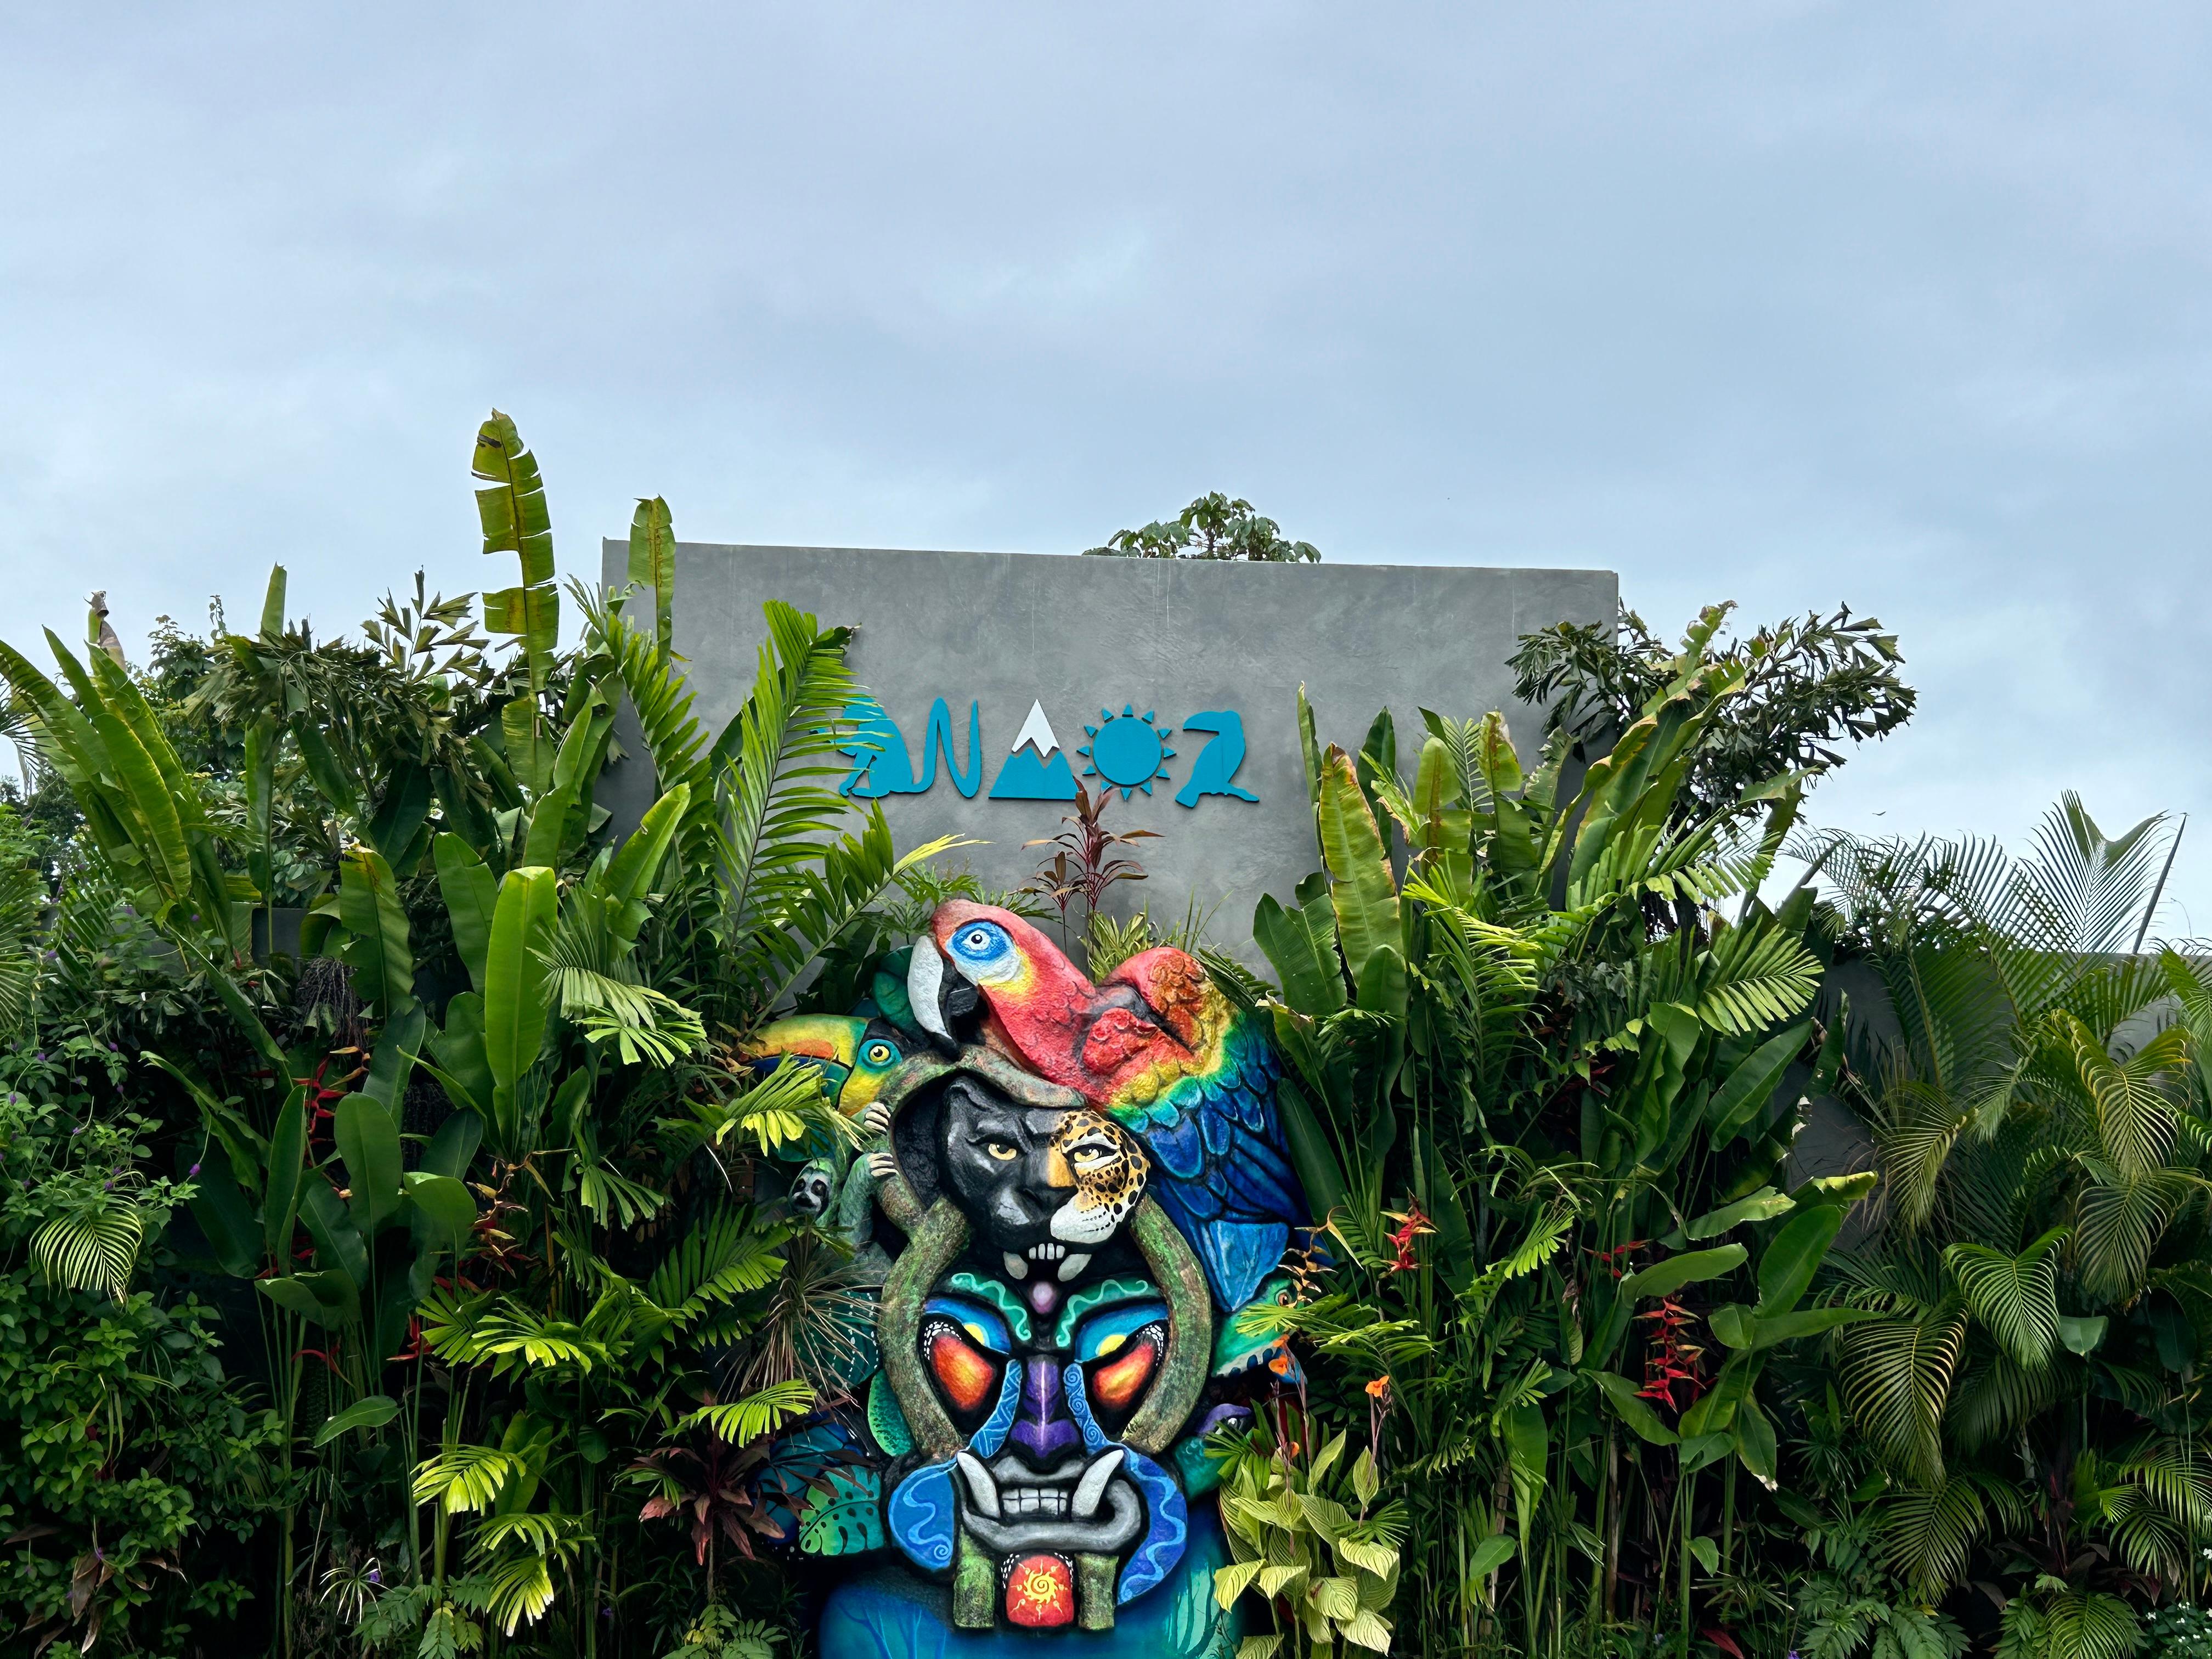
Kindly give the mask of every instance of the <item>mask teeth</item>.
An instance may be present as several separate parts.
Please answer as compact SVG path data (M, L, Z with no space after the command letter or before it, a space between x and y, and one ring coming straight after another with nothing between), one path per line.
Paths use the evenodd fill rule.
M1027 1253L1030 1259L1037 1261L1053 1261L1060 1260L1066 1255L1066 1246L1057 1243L1048 1242L1031 1246Z
M1009 1516L1065 1518L1068 1510L1069 1494L1060 1488L1045 1487L1012 1486L1002 1489L1001 1500L1004 1513Z

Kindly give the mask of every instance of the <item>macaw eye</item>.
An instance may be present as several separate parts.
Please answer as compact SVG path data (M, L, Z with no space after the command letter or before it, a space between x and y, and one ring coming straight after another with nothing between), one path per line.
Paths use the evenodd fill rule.
M1013 1144L1004 1139L994 1139L985 1142L985 1150L990 1158L998 1162L1012 1162L1018 1157L1020 1149Z
M896 1056L896 1051L890 1043L878 1039L867 1044L863 1052L863 1056L870 1065L880 1066L890 1063Z
M963 930L953 939L953 949L962 958L976 963L986 963L1011 952L1011 941L1001 928L988 923L976 923Z

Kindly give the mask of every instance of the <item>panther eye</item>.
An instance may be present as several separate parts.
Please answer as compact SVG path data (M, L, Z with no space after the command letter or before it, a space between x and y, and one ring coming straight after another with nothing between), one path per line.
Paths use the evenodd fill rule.
M1012 1162L1019 1156L1019 1149L1013 1143L1000 1139L991 1139L985 1143L985 1150L989 1157L997 1162Z

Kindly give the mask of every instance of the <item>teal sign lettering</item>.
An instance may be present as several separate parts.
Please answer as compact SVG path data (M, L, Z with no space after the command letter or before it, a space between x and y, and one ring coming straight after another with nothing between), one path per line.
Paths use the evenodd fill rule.
M965 766L956 751L953 719L946 699L939 696L930 707L917 771L903 732L883 705L872 697L857 700L843 711L852 728L838 748L854 762L838 792L862 800L927 793L935 783L939 759L960 795L973 799L983 782L980 703L969 702ZM1083 726L1086 741L1074 750L1084 778L1097 779L1099 789L1118 789L1125 801L1139 790L1151 795L1154 782L1173 782L1169 763L1177 758L1174 727L1161 721L1155 709L1139 713L1127 702L1119 713L1102 706L1097 724ZM1079 787L1073 766L1038 700L1033 702L988 793L988 799L1073 801ZM1182 721L1183 732L1206 734L1173 799L1188 810L1209 795L1256 804L1258 797L1233 781L1245 757L1246 742L1240 714L1232 709L1194 712Z

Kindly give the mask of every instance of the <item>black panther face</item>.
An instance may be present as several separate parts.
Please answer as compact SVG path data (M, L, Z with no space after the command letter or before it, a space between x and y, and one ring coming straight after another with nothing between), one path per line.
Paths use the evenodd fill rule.
M1070 1280L1089 1266L1089 1255L1071 1255L1066 1245L1054 1240L1050 1223L1076 1186L1076 1175L1054 1139L1069 1115L1065 1111L1022 1105L969 1076L956 1079L945 1090L941 1122L942 1174L957 1202L990 1244L1002 1252L1009 1275L1026 1279L1033 1268Z

